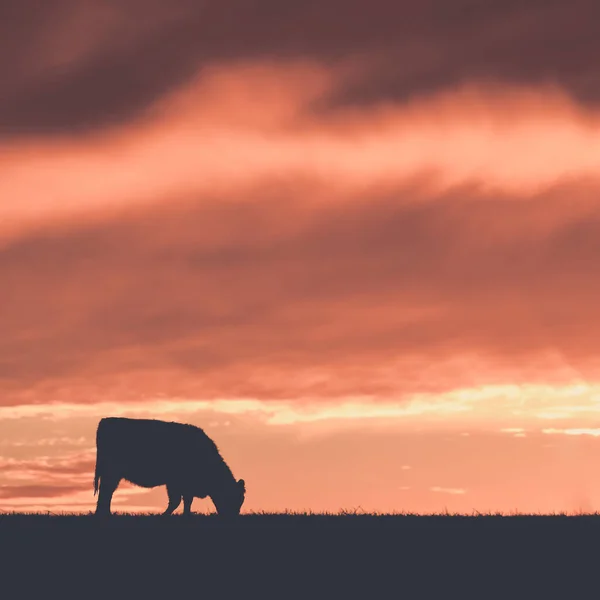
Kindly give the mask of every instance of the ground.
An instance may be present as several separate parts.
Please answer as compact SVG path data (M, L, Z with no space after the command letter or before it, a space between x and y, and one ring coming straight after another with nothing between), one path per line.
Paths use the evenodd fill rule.
M70 516L4 514L0 519L0 591L5 598L69 597L88 598L189 597L211 599L215 597L276 598L431 598L578 598L597 597L600 515L564 516L466 516L246 514L227 523L215 515L173 516L169 517L121 515L100 519L92 515Z

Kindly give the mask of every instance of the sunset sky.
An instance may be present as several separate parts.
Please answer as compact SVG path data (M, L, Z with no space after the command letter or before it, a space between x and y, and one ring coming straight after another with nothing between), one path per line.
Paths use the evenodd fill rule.
M0 511L92 511L96 425L102 416L152 417L198 424L215 440L236 477L247 480L246 510L487 511L600 511L600 101L598 4L592 0L2 0L0 14ZM148 490L122 484L114 495L113 510L162 512L168 503L165 487ZM213 511L211 500L195 500L193 511Z

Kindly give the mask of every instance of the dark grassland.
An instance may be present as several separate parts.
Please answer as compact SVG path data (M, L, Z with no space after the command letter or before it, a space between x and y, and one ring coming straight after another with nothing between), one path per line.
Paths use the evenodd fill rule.
M117 514L105 519L89 515L4 514L0 518L0 597L7 598L124 597L254 598L401 598L584 598L600 596L598 573L600 569L600 515L472 515L442 515L296 514L245 514L228 522L214 515L141 516Z

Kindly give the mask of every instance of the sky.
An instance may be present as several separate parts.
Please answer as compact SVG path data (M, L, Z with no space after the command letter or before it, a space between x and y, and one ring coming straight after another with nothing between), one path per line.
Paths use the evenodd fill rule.
M278 511L539 512L600 510L600 279L600 84L596 59L600 50L596 0L302 0L3 0L0 7L0 509L6 511L94 511L95 428L103 416L149 417L197 424L213 438L236 477L246 480L245 511ZM161 512L168 502L164 487L147 490L122 483L113 498L114 511ZM211 501L196 499L193 511L213 511Z

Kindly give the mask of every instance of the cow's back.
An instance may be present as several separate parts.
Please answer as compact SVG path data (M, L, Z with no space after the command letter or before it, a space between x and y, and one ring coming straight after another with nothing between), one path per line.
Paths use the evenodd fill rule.
M134 419L110 417L100 420L97 435L97 451L102 463L102 470L145 487L151 487L181 480L185 480L202 469L203 463L210 458L210 441L201 429L190 425L147 419Z

